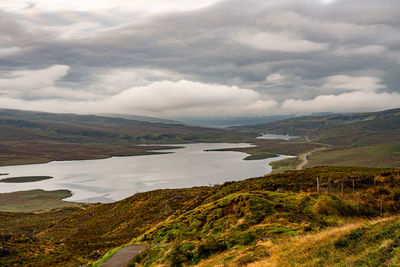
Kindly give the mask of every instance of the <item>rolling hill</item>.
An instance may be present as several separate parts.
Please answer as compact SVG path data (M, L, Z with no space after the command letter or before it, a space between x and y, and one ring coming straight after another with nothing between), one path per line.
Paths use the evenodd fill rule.
M376 167L396 167L400 166L400 109L394 109L378 112L350 114L342 114L318 116L310 116L294 118L263 124L249 126L237 127L231 128L240 132L249 134L260 133L288 134L302 137L285 144L287 146L303 148L295 153L298 157L297 159L287 159L280 162L274 162L274 168L278 171L283 171L289 169L294 169L299 165L300 159L306 155L306 151L310 152L307 157L308 161L305 167L324 166L353 166ZM257 140L258 148L254 149L247 148L240 150L257 156L256 149L260 157L265 156L276 149L276 142ZM279 151L284 151L284 145L279 142ZM311 144L320 149L313 151Z
M181 124L165 123L157 122L157 123L135 120L92 115L62 114L3 109L0 109L0 138L4 141L23 140L58 141L81 143L101 142L105 144L148 143L171 143L215 141L233 138L244 137L230 130L226 130L200 127L196 126L188 126Z
M231 127L242 132L249 132L285 134L300 136L306 136L315 142L325 143L333 145L348 146L355 146L374 145L383 143L396 142L400 142L400 109L394 109L378 112L350 114L342 114L322 116L310 116L294 118L263 124L239 127Z
M202 142L231 142L252 140L249 135L225 129L216 129L172 123L150 122L120 118L116 118L92 115L61 114L4 109L0 109L0 165L7 165L46 162L54 160L90 159L103 158L116 155L123 156L148 154L147 150L161 148L156 146L144 147L140 144L168 144Z

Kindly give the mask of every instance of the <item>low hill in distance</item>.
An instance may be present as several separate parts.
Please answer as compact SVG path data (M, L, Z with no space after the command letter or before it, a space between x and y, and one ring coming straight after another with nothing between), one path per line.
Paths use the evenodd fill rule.
M157 146L148 147L138 146L142 144L169 144L203 142L235 142L252 140L251 135L238 133L231 130L207 128L196 126L188 126L181 124L142 121L91 115L61 114L4 109L0 109L0 165L9 165L47 162L54 160L71 160L104 158L112 156L125 156L153 154L147 150L162 149Z
M217 141L229 140L233 138L240 139L246 135L236 133L231 130L208 128L178 124L155 122L150 122L120 118L115 118L92 115L83 115L60 113L53 113L0 109L0 126L2 130L0 134L1 141L12 141L16 140L21 141L27 140L34 141L58 141L80 143L89 143L93 142L107 144L173 143Z
M326 143L331 145L352 146L374 145L383 143L396 142L400 142L400 109L394 109L378 112L362 113L343 115L342 114L322 116L309 116L289 119L262 124L232 128L242 132L249 132L287 134L297 136L306 136L314 142Z
M307 161L304 167L323 166L353 166L376 167L396 167L400 166L400 109L395 109L378 112L340 115L309 116L289 119L280 121L250 126L236 127L231 128L240 132L247 133L265 133L286 134L298 136L302 136L302 138L291 141L301 147L306 148L306 143L312 144L320 147L315 150L310 149L306 152L297 153L298 159L289 159L274 163L275 169L280 170L295 169L299 164L301 158ZM259 145L258 151L262 151L261 156L267 152L273 151L271 141L256 141ZM251 149L242 149L243 152L252 153Z

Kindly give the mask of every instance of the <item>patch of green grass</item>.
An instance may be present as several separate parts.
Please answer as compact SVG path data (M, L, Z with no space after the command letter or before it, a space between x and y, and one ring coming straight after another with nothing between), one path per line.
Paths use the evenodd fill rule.
M246 160L257 160L276 157L280 155L300 155L308 151L321 147L321 145L300 141L301 142L295 141L269 140L256 140L254 143L255 146L244 148L228 148L216 150L213 151L237 151L246 153L250 155L244 159Z
M62 201L62 199L69 197L72 195L70 191L66 190L47 191L41 190L31 190L29 191L24 191L9 193L4 193L0 194L0 211L7 212L28 212L51 209L67 207L74 207L79 205L79 203Z
M0 182L7 183L25 183L34 182L51 179L54 177L48 176L22 176L20 177L13 177L2 179L1 178Z
M272 162L269 164L272 166L273 170L272 174L273 173L282 173L289 170L294 170L301 164L302 160L298 157L292 157L294 158L289 158L278 161Z
M351 166L374 167L384 167L391 168L400 166L400 143L392 143L388 144L353 148L334 148L322 151L316 152L309 156L309 163L304 167L308 168L318 166Z
M163 264L178 266L185 264L195 264L216 254L242 247L252 247L260 240L293 236L307 231L307 228L322 228L338 224L342 218L354 215L355 211L352 207L332 197L315 194L282 193L266 191L252 191L244 193L233 193L202 205L177 217L173 217L155 227L138 238L137 242L164 243L169 243L168 249L158 251L158 256L154 250L151 257L146 257L136 260L141 264L148 266ZM254 251L245 257L241 257L236 261L244 263L259 259ZM190 242L190 246L185 242Z

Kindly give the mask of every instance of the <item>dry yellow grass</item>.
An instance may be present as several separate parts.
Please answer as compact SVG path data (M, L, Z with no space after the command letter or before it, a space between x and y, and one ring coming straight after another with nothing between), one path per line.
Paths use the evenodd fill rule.
M395 216L373 220L357 220L344 226L331 228L317 233L313 233L276 240L261 241L255 246L260 246L265 248L266 253L265 257L266 259L248 264L247 266L252 267L267 266L265 267L288 266L321 266L321 261L323 266L333 266L338 265L326 254L317 256L313 253L316 249L320 248L322 244L328 244L342 236L348 234L356 229L366 225L373 225L399 217ZM222 253L202 262L195 266L202 267L209 267L214 266L218 267L233 266L245 266L239 259L249 253L248 248L238 248ZM343 254L342 258L346 258L347 263L353 262L353 258ZM337 258L341 252L337 250L333 252ZM369 250L362 253L367 255ZM363 256L359 254L352 257ZM267 252L271 255L269 258ZM227 260L231 258L233 260Z
M361 227L367 223L368 225L372 225L383 222L397 217L390 217L386 218L383 218L370 221L361 221L345 225L345 226L330 229L314 234L310 234L289 238L281 242L277 243L269 241L262 244L267 247L271 255L268 259L252 263L247 266L251 267L268 266L268 267L283 266L315 266L320 265L323 261L325 266L334 266L336 262L332 262L328 254L322 255L318 257L312 252L323 244L326 244L356 229ZM351 259L346 256L348 261L351 262ZM337 255L340 251L333 252ZM296 263L293 262L292 259L296 259ZM319 257L325 257L322 259Z

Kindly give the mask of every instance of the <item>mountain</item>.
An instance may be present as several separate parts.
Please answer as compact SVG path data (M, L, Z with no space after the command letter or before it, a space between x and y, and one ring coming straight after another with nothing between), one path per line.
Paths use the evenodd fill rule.
M188 124L195 125L199 125L207 127L213 127L222 128L236 126L250 125L266 123L276 121L283 120L288 118L295 117L288 115L289 116L284 115L278 116L264 116L244 117L222 118L192 118L194 117L189 118L185 117L181 118L176 118L180 121L182 121Z
M117 155L139 155L148 154L147 150L162 147L144 147L139 144L168 144L202 142L231 142L252 140L249 135L226 129L207 128L198 126L188 126L181 124L150 122L120 118L91 115L63 114L5 109L0 109L0 165L8 165L46 162L54 160L88 159L101 158Z
M133 120L147 122L154 123L173 124L184 124L186 123L174 120L164 119L152 117L135 115L119 114L99 114L99 116L109 117L114 118L123 118L129 120Z
M306 136L313 141L334 145L355 146L360 146L394 142L400 142L400 109L393 109L379 112L348 114L341 114L322 116L308 116L296 118L292 118L280 121L248 126L233 127L231 128L242 132L249 132L286 134L298 136Z
M222 139L232 137L239 137L241 136L230 130L215 129L196 126L186 126L180 123L170 123L152 122L92 115L63 114L15 110L4 109L0 109L0 126L2 130L0 133L1 140L17 140L21 141L25 139L34 140L58 140L70 142L79 142L130 143L158 143L195 142L208 141L215 142Z

